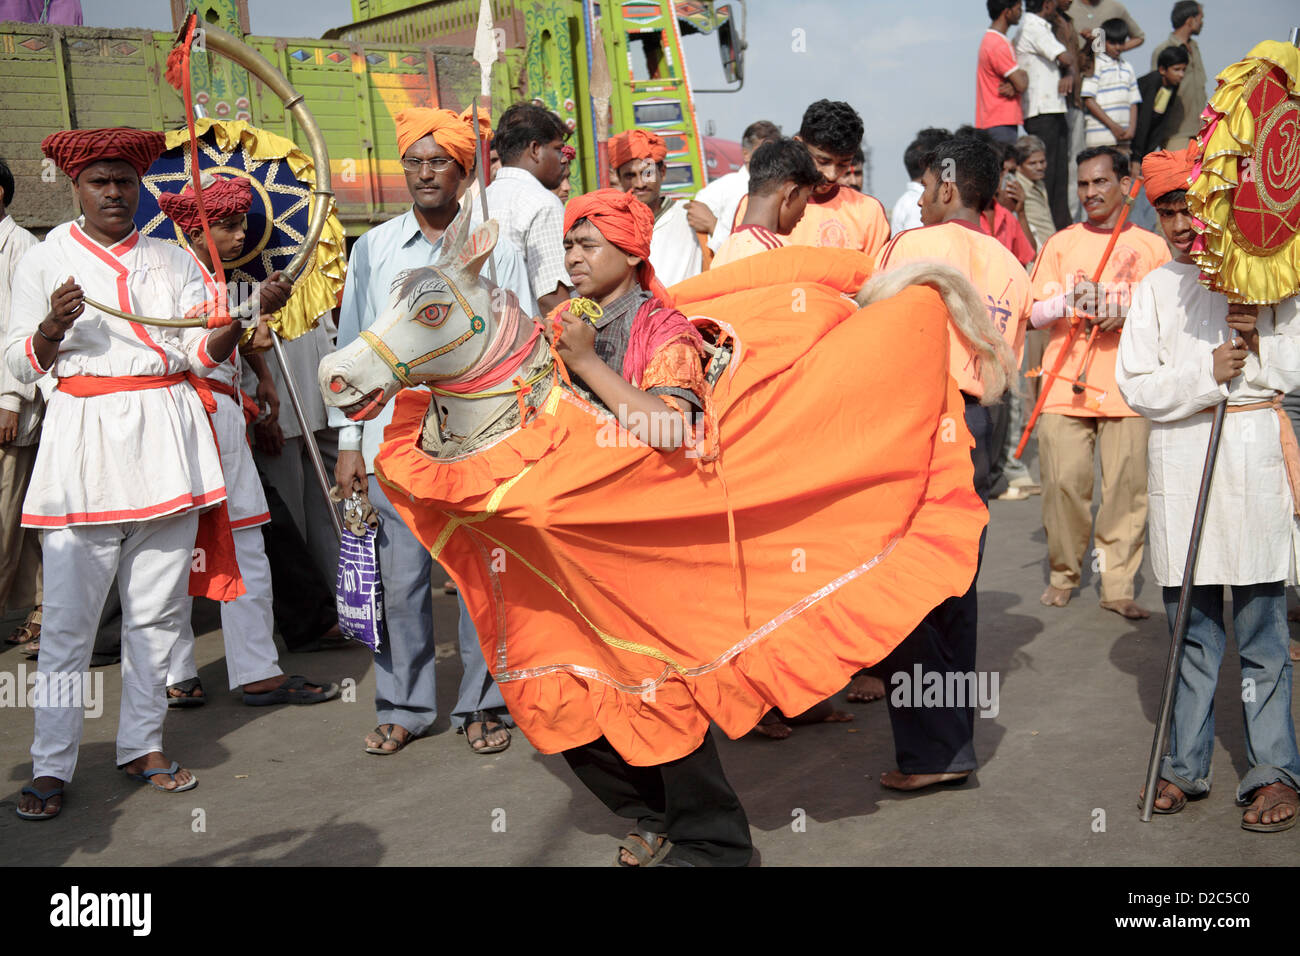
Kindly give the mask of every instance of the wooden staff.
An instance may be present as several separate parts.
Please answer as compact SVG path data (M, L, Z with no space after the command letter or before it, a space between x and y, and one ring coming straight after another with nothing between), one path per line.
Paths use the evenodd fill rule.
M1039 396L1014 455L1018 459L1022 457L1030 436L1046 402L1053 380L1062 380L1061 371L1073 345L1083 327L1083 318L1078 318L1072 323L1072 327L1052 370L1045 374L1049 381L1041 390ZM1135 177L1127 197L1100 261L1092 277L1093 284L1098 283L1127 219L1142 183L1141 177ZM1081 382L1079 390L1086 386L1086 382Z

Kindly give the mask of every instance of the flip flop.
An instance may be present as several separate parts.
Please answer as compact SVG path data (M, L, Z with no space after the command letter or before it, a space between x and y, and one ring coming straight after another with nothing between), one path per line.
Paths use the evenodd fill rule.
M169 775L174 777L182 769L177 761L172 761L170 768L155 768L138 774L127 771L127 776L132 779L149 784L154 789L166 793L178 793L194 789L198 784L198 778L191 773L191 778L189 782L172 788L165 787L153 781L152 777L160 775Z
M490 713L485 711L475 711L467 720L462 730L466 735L470 748L476 755L484 755L502 752L510 746L511 736L508 727L500 720ZM499 728L506 731L507 738L503 744L492 746L486 744L487 734ZM480 730L478 734L471 736L468 732L468 726L472 723L480 723ZM480 748L473 747L475 742L482 741L485 745ZM488 724L495 724L495 727L489 728Z
M194 691L202 691L202 686L199 678L195 677L168 686L167 704L168 708L190 708L202 706L206 701L206 696L193 697ZM172 696L171 691L181 691L182 696Z
M261 693L243 693L243 703L249 706L266 706L280 704L308 705L327 701L339 695L340 689L338 685L312 681L300 675L292 675L279 687L273 690ZM321 688L318 690L308 690L309 685Z
M1296 809L1292 816L1284 820L1269 824L1258 822L1252 824L1245 821L1243 811L1242 829L1254 832L1279 832L1288 830L1295 826L1300 818L1300 808L1293 799L1288 798L1278 790L1266 796L1276 798L1267 801L1257 811L1257 820L1261 820L1264 813L1279 806L1290 805ZM1252 804L1247 810L1254 809L1254 801L1260 792L1275 784L1270 784L1252 791ZM1284 784L1278 782L1283 790L1288 791L1292 798L1296 798L1296 792Z
M5 644L13 646L19 646L26 645L34 641L39 641L39 637L42 620L42 610L33 610L27 616L23 623L15 628L6 639Z
M1184 809L1188 800L1187 795L1180 790L1181 796L1175 799L1171 806L1163 809L1155 805L1153 800L1153 814L1175 814ZM1165 789L1174 784L1162 779L1157 786L1156 800L1165 795ZM1144 799L1140 797L1137 805L1140 810L1144 808Z
M397 753L414 740L418 736L407 731L407 735L403 740L399 741L394 737L392 731L400 725L390 723L377 726L373 732L382 736L384 743L391 741L398 745L392 750L367 746L365 748L366 753L378 755L391 755ZM383 730L386 726L389 730Z
M60 786L52 788L48 791L42 792L29 785L22 788L21 793L34 796L41 801L41 810L35 813L17 808L16 813L21 819L36 821L52 819L60 814L63 804L52 814L44 813L47 802L55 796L61 796L64 792L64 788Z

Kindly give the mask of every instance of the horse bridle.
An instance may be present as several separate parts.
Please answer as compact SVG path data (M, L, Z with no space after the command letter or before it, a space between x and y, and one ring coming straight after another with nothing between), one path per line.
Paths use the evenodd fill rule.
M417 357L410 362L402 362L379 336L368 330L361 331L360 337L390 369L396 379L406 388L417 387L410 377L412 370L458 348L486 331L486 320L475 312L460 290L440 268L428 266L447 287L470 321L470 329L455 340ZM461 369L447 377L454 378L469 370L485 353L489 344L485 337L483 348L478 355Z

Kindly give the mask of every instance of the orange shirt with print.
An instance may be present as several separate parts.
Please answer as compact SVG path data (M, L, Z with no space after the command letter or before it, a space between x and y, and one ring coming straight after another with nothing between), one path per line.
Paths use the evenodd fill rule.
M1032 302L1029 276L1015 256L999 241L973 225L958 219L908 230L892 238L880 252L876 262L877 270L883 272L914 260L936 259L946 262L970 279L988 309L990 318L1005 338L1019 361ZM949 372L964 393L980 399L984 393L978 358L949 323Z
M803 215L786 240L787 245L854 249L874 257L890 238L889 220L883 205L876 198L845 187L838 187L826 201L809 200ZM737 212L735 222L743 222L748 200L747 196L742 199Z
M710 268L715 268L758 253L784 247L787 243L786 239L763 226L755 225L745 225L735 228L714 256Z
M1085 378L1091 387L1076 395L1069 382L1079 373L1086 350L1089 330L1086 326L1077 336L1061 369L1062 380L1044 380L1043 387L1049 390L1042 411L1079 417L1137 417L1121 397L1115 381L1115 365L1121 330L1098 333ZM1056 233L1041 248L1032 277L1033 301L1049 300L1073 288L1075 282L1091 279L1112 233L1081 222ZM1101 282L1108 286L1108 300L1126 305L1136 284L1150 272L1172 259L1162 237L1129 223L1124 227L1101 275ZM1042 369L1053 370L1071 330L1068 316L1048 326L1053 334L1042 359Z

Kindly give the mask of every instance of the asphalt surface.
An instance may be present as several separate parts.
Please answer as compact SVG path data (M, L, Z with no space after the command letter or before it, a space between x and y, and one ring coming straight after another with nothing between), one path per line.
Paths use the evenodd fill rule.
M1136 800L1148 758L1167 647L1167 624L1148 568L1139 580L1138 600L1154 613L1149 621L1131 622L1098 607L1095 575L1066 609L1046 609L1037 601L1047 577L1038 497L1024 502L992 502L992 522L981 579L979 669L998 679L998 714L975 720L979 770L965 786L906 796L883 789L878 776L895 765L885 704L836 704L857 716L852 723L797 727L789 740L719 739L723 765L746 808L761 865L1294 865L1300 831L1258 835L1241 830L1234 785L1248 767L1241 727L1239 664L1231 647L1220 678L1213 792L1181 813L1140 823ZM286 672L345 684L345 699L307 707L249 708L228 690L217 616L211 604L196 610L197 655L209 701L201 708L168 713L166 751L196 773L201 786L184 794L163 794L129 780L113 766L120 689L119 666L104 667L104 715L86 721L78 769L59 818L36 824L14 814L19 788L29 780L32 713L27 707L0 707L0 865L610 865L625 827L578 783L561 757L540 755L517 731L507 752L478 757L440 716L432 735L387 758L364 754L361 739L374 725L371 655L362 647L281 657ZM440 714L451 711L460 672L455 639L456 599L438 594L435 601ZM20 649L0 650L0 671L34 670Z

